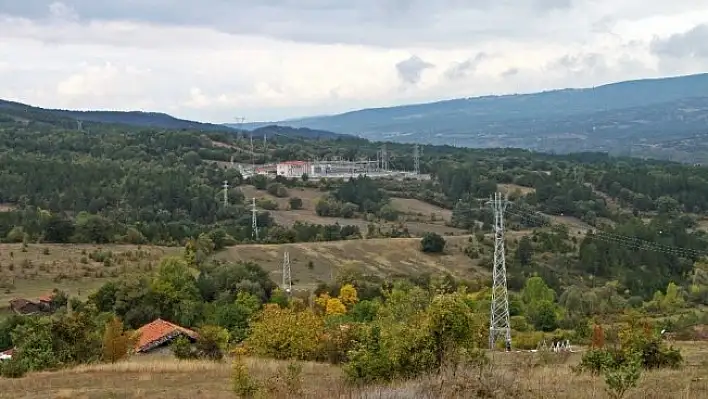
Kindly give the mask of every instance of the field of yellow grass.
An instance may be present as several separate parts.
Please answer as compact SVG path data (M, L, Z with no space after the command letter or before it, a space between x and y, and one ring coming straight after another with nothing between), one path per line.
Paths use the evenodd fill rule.
M551 354L544 356L528 353L495 353L489 366L479 369L462 369L454 375L448 371L411 381L382 385L352 387L345 382L340 368L325 364L303 363L299 380L300 394L289 391L283 380L288 362L250 358L244 360L250 374L268 391L265 397L280 398L474 398L564 398L573 399L608 398L603 378L575 374L570 368L579 362L580 354ZM229 360L218 363L203 361L178 361L167 355L135 356L127 361L115 364L85 366L61 371L30 374L20 379L0 379L0 398L66 398L78 399L101 398L235 398L231 388L232 365ZM708 397L708 343L680 343L687 364L681 369L644 372L637 387L626 396L631 399L693 399Z
M171 248L151 246L116 245L38 244L29 244L23 252L22 244L0 244L0 311L6 307L9 300L16 297L31 299L50 293L54 288L63 290L74 296L84 296L110 279L132 274L149 272L155 268L163 256L179 252L180 248ZM97 253L111 253L109 262L100 262L95 260Z
M477 266L477 262L464 254L464 250L468 244L468 236L446 237L447 243L444 254L436 255L425 254L420 251L420 238L372 239L274 245L238 245L221 252L215 256L220 259L235 261L254 261L270 272L274 281L280 281L284 251L288 250L295 285L302 288L312 287L318 281L329 281L330 277L336 277L339 272L348 269L353 269L369 274L388 276L404 274L408 275L428 272L433 274L446 272L458 277L471 278L489 273Z
M267 199L278 204L278 210L269 211L276 223L285 226L291 226L296 222L302 222L325 225L329 224L352 225L358 226L364 233L369 223L364 219L350 219L318 216L315 211L316 203L326 193L317 189L296 187L288 190L291 197L298 197L302 199L303 203L302 209L296 210L289 210L289 198L278 198L262 190L258 190L248 184L238 187L244 194L246 198ZM414 199L392 198L391 205L403 214L400 224L408 228L412 235L421 236L427 232L433 232L443 235L451 235L464 234L465 230L447 226L446 223L450 221L452 212L448 210ZM399 223L392 223L379 221L376 223L384 228L389 228Z

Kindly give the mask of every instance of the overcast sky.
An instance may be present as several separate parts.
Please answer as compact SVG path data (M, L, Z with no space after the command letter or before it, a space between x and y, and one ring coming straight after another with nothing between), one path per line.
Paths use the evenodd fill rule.
M340 112L354 109L478 95L526 92L555 88L588 86L621 80L702 72L708 69L708 1L702 0L289 0L64 0L0 0L0 97L46 107L160 111L199 121L232 122L241 115L247 121L272 120L308 115Z

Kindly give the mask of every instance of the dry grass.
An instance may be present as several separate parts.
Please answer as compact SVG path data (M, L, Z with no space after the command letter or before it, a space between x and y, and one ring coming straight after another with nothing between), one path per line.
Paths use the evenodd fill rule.
M452 217L452 211L415 199L393 198L391 200L391 204L394 208L408 216L417 216L421 218L421 220L430 223L440 223L449 222Z
M576 375L569 367L578 363L580 354L556 354L545 357L527 353L494 353L490 367L482 369L463 369L454 375L448 371L442 374L388 385L360 387L349 386L344 382L341 370L335 366L308 362L302 363L301 385L302 394L298 395L285 391L283 382L275 379L284 375L287 362L252 358L244 360L250 375L272 391L265 397L282 398L423 398L546 398L595 399L608 398L603 379L587 375ZM231 391L231 362L177 361L166 355L135 356L126 362L109 365L82 366L67 370L31 374L21 379L0 379L0 398L170 398L232 398L236 396ZM679 370L662 370L643 373L638 387L630 392L627 398L667 399L672 398L708 398L708 370L705 359L708 349L707 343L682 343L687 366Z
M526 187L514 184L498 184L499 191L505 194L512 194L516 192L520 193L522 195L526 195L530 193L534 193L536 191L535 188L530 187Z
M466 256L463 252L467 245L468 236L446 237L447 243L445 254L439 255L430 255L420 252L420 238L375 239L272 245L239 245L217 254L217 258L235 261L254 261L272 274L273 281L280 281L283 252L287 250L290 256L292 273L296 280L295 284L299 287L310 287L318 281L328 281L342 270L353 269L366 273L384 276L390 275L428 272L433 273L447 272L459 277L469 278L486 274L473 260ZM308 261L312 261L312 269L308 268Z
M97 246L91 245L29 244L24 252L21 244L0 244L0 309L11 299L17 297L33 298L49 293L55 288L65 290L73 295L84 296L110 279L132 274L150 272L164 255L178 252L179 248L170 248L150 246L112 245ZM91 259L91 253L111 252L111 260L105 264Z
M289 189L289 196L302 198L303 206L301 210L289 210L289 198L278 198L262 190L258 190L249 185L239 186L246 198L267 199L278 204L278 210L268 211L278 225L289 227L298 222L326 225L336 224L357 226L364 232L369 224L365 219L350 219L318 216L315 211L316 203L325 193L317 189L297 187ZM404 199L396 198L392 200L393 206L404 213L402 223L377 222L376 224L384 229L389 229L400 224L408 229L412 236L421 236L428 231L443 235L454 235L465 234L466 230L446 226L445 223L451 219L451 211L413 199Z

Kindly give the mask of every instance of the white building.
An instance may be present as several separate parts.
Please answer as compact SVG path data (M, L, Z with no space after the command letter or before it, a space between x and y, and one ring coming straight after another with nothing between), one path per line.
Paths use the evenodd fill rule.
M303 174L311 174L310 166L309 162L303 161L289 161L285 162L277 163L276 169L277 175L286 177L291 178L297 178L302 177Z

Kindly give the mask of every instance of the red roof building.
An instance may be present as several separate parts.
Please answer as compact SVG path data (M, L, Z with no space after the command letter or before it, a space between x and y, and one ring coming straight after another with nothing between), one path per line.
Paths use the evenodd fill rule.
M1 352L0 353L0 360L10 360L12 357L14 353L14 349L8 349L8 350Z
M172 341L180 336L185 336L191 340L195 340L199 337L196 332L172 323L161 319L156 319L155 321L143 326L137 330L139 337L135 349L135 353L142 353L147 352Z

